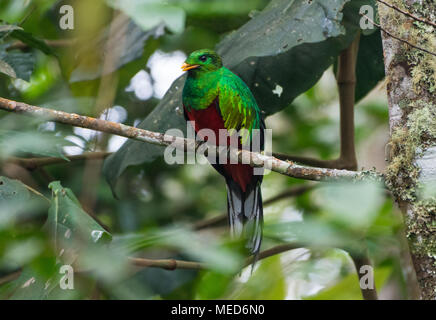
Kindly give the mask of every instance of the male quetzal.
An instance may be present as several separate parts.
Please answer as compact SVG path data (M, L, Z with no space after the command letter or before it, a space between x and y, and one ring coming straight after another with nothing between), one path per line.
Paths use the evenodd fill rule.
M189 73L183 89L183 106L186 120L195 122L195 131L198 135L200 129L210 129L215 133L217 145L219 141L219 129L228 130L229 135L235 134L235 130L245 129L248 134L238 138L238 148L249 149L255 138L261 141L257 144L261 149L257 151L263 150L264 138L264 123L258 106L250 90L243 80L222 65L221 57L213 51L208 49L203 49L191 53L181 68ZM261 184L263 176L255 173L253 167L247 164L230 164L230 161L221 165L218 160L212 166L225 178L227 186L227 198L229 222L232 236L243 236L247 242L246 246L256 258L259 251L262 239L263 217L263 211L261 191ZM218 144L223 145L222 141Z

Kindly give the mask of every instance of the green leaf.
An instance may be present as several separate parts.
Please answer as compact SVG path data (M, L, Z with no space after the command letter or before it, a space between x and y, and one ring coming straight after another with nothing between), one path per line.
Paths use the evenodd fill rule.
M317 201L321 207L325 210L325 216L334 221L342 224L351 229L362 230L368 228L377 216L384 201L385 196L383 186L376 183L368 182L355 182L353 183L329 183L318 189L313 192L314 196L318 198Z
M45 54L54 55L54 53L53 49L49 46L42 40L34 36L30 33L23 30L17 29L19 30L14 30L11 34L12 37L19 40L33 48L38 49L45 53Z
M104 75L109 74L117 70L131 62L138 59L143 55L145 42L152 37L157 38L165 34L164 24L160 24L149 30L143 31L137 24L121 15L113 21L113 32L108 40L109 31L109 27L103 31L101 35L87 46L79 49L77 56L76 67L72 72L69 79L70 83L92 80L96 79ZM116 62L109 68L103 71L103 58L112 52L119 52L119 57Z
M306 297L307 300L362 300L362 296L359 284L359 280L356 273L350 273L338 283L324 290L313 296ZM392 272L392 267L381 267L379 268L375 268L374 273L375 286L379 291L386 282Z
M259 262L259 267L255 270L253 274L246 283L242 284L240 288L236 290L229 298L231 299L246 300L281 300L285 299L287 287L280 257L278 254L267 259L265 259Z
M44 208L48 207L48 200L40 193L19 181L0 176L0 230L7 228L20 218L24 215L34 215Z
M74 267L78 266L89 271L94 271L104 280L115 279L124 275L126 261L125 257L109 250L108 246L103 246L111 241L112 236L81 208L79 201L69 188L64 188L59 181L55 181L48 186L52 191L52 198L44 228L50 236L53 243L55 257L42 261L44 273L39 272L33 265L24 266L22 275L13 283L14 293L11 299L75 299L80 298L81 291L75 290L61 290L59 281L64 274L60 272L62 266L67 265Z
M0 130L0 149L2 150L0 158L4 158L25 153L30 153L35 155L51 157L60 157L68 161L63 152L62 148L66 146L75 146L74 143L67 140L63 137L50 133L34 131L26 131L20 132L13 130Z
M357 83L356 81L355 101L358 101L363 98L384 78L385 74L382 43L380 30L378 30L368 35L361 35L356 67L356 75Z
M29 81L34 69L35 65L35 55L31 52L22 52L17 50L7 51L0 51L0 60L4 61L8 66L10 66L15 74L15 77L22 79L26 81ZM12 76L11 73L7 75Z
M59 284L63 274L59 273L61 264L55 264L50 260L45 267L51 271L49 276L41 274L29 267L28 268L24 268L19 278L12 283L9 291L13 292L13 295L8 299L15 300L40 300L63 299L77 299L78 291L76 290L64 290L60 289Z
M22 28L16 25L0 25L0 32L8 32L16 30L22 30Z
M2 60L0 60L0 72L5 74L9 76L9 77L16 78L17 76L13 68L6 62Z
M136 22L144 30L150 30L163 22L167 26L170 31L178 33L182 32L184 30L185 20L185 13L183 9L177 6L173 6L160 0L107 0L107 3L114 8L122 11Z
M53 238L56 250L64 256L64 262L71 264L75 260L79 247L102 242L106 243L112 239L112 236L82 209L78 200L70 189L62 187L59 181L51 182L49 187L52 191L52 202L49 209L48 218L46 223L46 227Z

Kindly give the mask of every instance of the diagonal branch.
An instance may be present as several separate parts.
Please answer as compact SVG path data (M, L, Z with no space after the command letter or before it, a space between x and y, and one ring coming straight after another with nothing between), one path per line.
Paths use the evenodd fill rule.
M128 257L128 260L133 266L145 268L159 268L169 270L183 269L200 270L207 269L206 265L200 262L179 260L171 259L151 259L132 257ZM260 252L257 261L288 251L295 249L301 248L302 246L298 244L287 243L289 244L281 244ZM21 274L22 270L19 270L0 278L0 286L7 283L18 279ZM243 267L251 265L253 261L253 257L248 257L244 263Z
M6 162L15 164L25 168L25 169L32 170L45 166L63 163L69 163L65 158L53 157L26 158L20 158L12 157L7 159L6 158ZM105 158L113 153L110 152L88 152L78 155L69 156L65 157L70 161L91 160L100 160Z
M393 5L382 0L375 0L399 12L417 21L421 22L425 24L428 24L436 28L436 23L422 18L416 16Z
M161 268L169 270L182 269L187 269L202 270L207 268L203 263L197 262L188 261L171 259L147 259L143 258L129 257L129 262L135 266L142 267L146 267ZM257 261L291 250L301 248L302 246L298 244L288 243L290 244L281 244L266 250L262 251L257 257ZM253 257L251 255L244 263L243 267L251 265L253 261Z
M105 120L43 108L3 98L0 98L0 108L7 111L45 119L64 124L85 128L117 135L152 144L162 146L169 146L187 152L187 151L196 152L204 142L181 138L147 130L137 128ZM363 173L345 170L329 169L303 166L290 162L283 161L273 157L264 154L230 148L228 158L232 161L242 163L246 163L254 167L264 167L270 169L275 172L294 178L317 181L362 178ZM215 146L206 144L208 156L213 154L220 155L220 150ZM375 174L377 178L381 178L382 174Z
M380 26L382 25L378 24L372 20L372 19L367 16L363 14L360 15L364 17L368 20L368 21L377 27L386 34L391 37L401 42L405 43L414 48L427 53L431 55L436 56L436 52L432 52L426 49L415 45L411 43L406 40L399 37L393 34L387 30Z

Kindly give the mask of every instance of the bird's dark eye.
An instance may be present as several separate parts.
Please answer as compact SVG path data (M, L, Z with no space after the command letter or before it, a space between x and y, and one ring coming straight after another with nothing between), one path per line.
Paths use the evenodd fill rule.
M205 55L203 55L199 57L199 60L203 62L205 62L207 60L207 56Z

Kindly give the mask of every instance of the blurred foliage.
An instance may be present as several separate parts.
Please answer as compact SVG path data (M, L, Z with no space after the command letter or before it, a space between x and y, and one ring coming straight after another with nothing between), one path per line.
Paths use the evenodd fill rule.
M376 286L383 291L388 284L404 293L404 281L400 266L401 224L398 213L382 188L376 184L324 184L305 194L276 202L265 209L265 248L290 241L301 243L311 249L296 249L259 261L251 275L251 266L239 271L245 256L242 244L226 238L223 228L194 231L191 225L197 221L221 215L226 209L224 180L208 165L167 165L161 158L163 148L127 141L117 137L0 111L0 297L16 299L343 299L361 299L355 269L348 253L366 246L375 264ZM265 111L267 127L274 129L272 150L327 159L335 158L339 151L338 98L333 65L340 51L347 47L357 33L358 7L374 1L188 0L77 1L57 0L1 0L0 5L0 96L44 107L88 115L163 132L170 128L184 128L179 97L184 78L176 80L166 95L162 94L180 74L179 66L191 51L205 47L218 48L229 66L246 80ZM357 73L356 142L361 166L383 170L383 147L379 141L386 138L388 116L385 98L375 86L383 77L380 32L361 35ZM64 156L96 151L118 151L105 164L105 175L116 191L117 199L101 174L102 163L89 161L72 161L27 171L7 161L10 157ZM209 266L208 270L167 270L156 268L136 268L128 264L126 256L200 261ZM272 173L265 176L263 187L264 200L305 182ZM67 3L75 9L75 30L61 30L59 8ZM63 264L72 264L74 271L74 290L63 290L58 286L64 275L58 271ZM282 94L273 93L278 84L283 89ZM62 45L46 45L46 38Z

